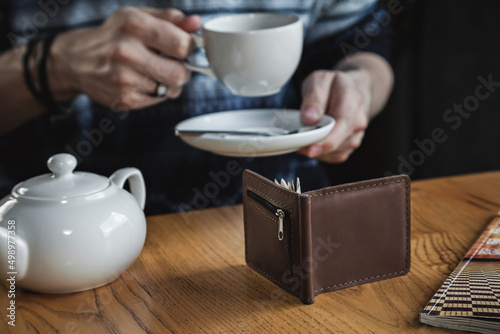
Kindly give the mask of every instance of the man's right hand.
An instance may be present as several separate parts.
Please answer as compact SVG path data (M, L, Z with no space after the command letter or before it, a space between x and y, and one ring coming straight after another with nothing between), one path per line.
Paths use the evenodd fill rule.
M82 92L97 102L116 109L126 110L143 108L160 102L167 98L177 98L180 94L183 86L189 79L190 73L180 61L188 56L193 51L194 43L189 33L198 30L201 25L201 18L196 15L187 16L175 9L162 10L150 8L123 7L117 10L100 26L93 28L80 29L61 34L56 38L52 47L48 65L50 83L56 100L64 100ZM158 82L167 86L167 94L164 98L150 96L155 90Z

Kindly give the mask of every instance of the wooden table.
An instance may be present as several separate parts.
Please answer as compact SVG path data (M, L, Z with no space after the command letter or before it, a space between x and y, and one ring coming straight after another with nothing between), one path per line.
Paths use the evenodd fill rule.
M412 226L411 231L412 259L411 272L405 276L319 295L314 305L304 305L257 274L245 264L242 210L241 205L184 213L148 217L148 232L145 247L137 260L119 279L108 285L91 291L62 295L43 295L21 291L16 296L16 327L8 326L6 317L7 297L5 279L0 288L0 333L195 333L200 332L233 333L350 332L373 333L446 332L442 329L421 325L418 320L419 312L453 269L487 224L489 219L500 207L500 171L420 181L412 183Z

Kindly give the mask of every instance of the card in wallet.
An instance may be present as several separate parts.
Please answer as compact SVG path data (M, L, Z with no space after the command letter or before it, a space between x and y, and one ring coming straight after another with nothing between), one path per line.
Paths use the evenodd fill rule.
M300 194L285 188L249 170L243 172L243 195L246 263L252 268L273 283L300 299L304 304L313 304L315 296L322 293L399 276L406 274L410 268L410 178L405 175L393 176L329 187Z

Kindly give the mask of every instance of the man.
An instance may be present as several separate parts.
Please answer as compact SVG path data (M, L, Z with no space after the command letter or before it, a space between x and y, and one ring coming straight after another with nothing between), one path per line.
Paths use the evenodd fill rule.
M128 5L148 7L121 7L114 1L2 1L0 22L2 39L0 61L0 145L2 152L0 188L4 194L17 181L45 172L43 162L52 154L66 151L74 154L80 162L78 169L107 174L120 167L135 166L143 171L149 195L145 210L148 214L204 208L209 206L232 204L240 201L240 175L243 168L249 168L271 178L301 177L305 190L326 185L327 181L316 159L334 163L343 162L360 145L368 123L382 108L392 88L392 72L387 60L390 30L384 25L384 12L375 0L355 1L240 1L128 1ZM301 16L305 25L305 45L303 59L295 78L276 95L259 98L235 97L216 81L202 75L191 74L180 62L193 53L193 41L189 34L198 30L205 19L216 15L253 11L288 12ZM301 149L302 156L292 153L281 157L236 159L217 156L188 147L172 134L175 124L189 117L218 111L257 108L284 108L300 108L302 121L313 125L326 113L336 118L336 126L325 140ZM39 65L45 51L46 76ZM157 88L165 86L165 97ZM28 53L28 40L41 42L32 42Z

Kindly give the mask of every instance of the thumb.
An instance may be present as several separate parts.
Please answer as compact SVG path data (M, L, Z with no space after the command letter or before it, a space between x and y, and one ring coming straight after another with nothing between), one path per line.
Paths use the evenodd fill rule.
M306 124L314 124L319 122L327 109L328 105L331 84L334 74L327 71L316 71L307 77L302 86L302 93L303 101L301 107L301 121Z

